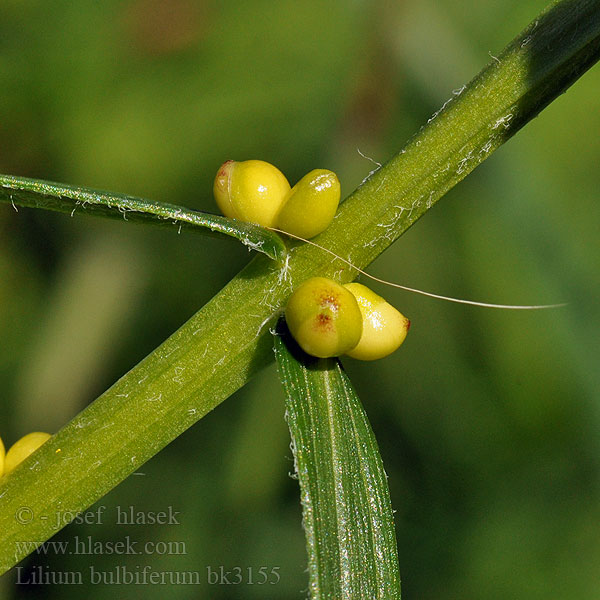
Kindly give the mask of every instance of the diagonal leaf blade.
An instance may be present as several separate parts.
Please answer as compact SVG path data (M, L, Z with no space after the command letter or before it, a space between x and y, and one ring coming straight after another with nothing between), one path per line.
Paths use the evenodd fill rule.
M251 249L261 252L273 259L280 261L285 258L287 251L283 240L275 233L257 225L187 208L117 193L107 192L65 184L8 175L0 175L0 202L11 203L15 208L19 206L45 209L70 214L87 214L122 219L135 222L189 229L209 235L223 235L236 238Z
M315 359L301 351L291 337L284 324L280 322L275 340L275 353L279 372L286 394L286 416L291 435L296 471L300 485L309 564L310 589L313 600L366 598L392 600L400 598L400 579L392 509L386 477L376 441L363 407L338 359Z

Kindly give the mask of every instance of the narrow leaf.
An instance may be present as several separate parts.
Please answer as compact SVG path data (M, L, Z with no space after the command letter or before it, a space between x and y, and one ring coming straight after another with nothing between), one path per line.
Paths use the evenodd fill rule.
M257 225L187 208L165 203L156 202L132 196L51 182L7 175L0 175L0 202L11 203L15 209L20 206L46 209L71 214L86 214L117 218L129 221L181 228L190 228L205 234L225 235L236 238L251 249L259 251L276 260L282 260L287 252L284 242L277 234Z
M300 350L281 321L275 339L275 353L281 378L286 394L286 416L291 435L296 470L300 485L309 563L310 588L312 600L339 599L381 599L392 600L400 598L400 580L392 510L385 473L374 435L359 399L338 359L314 359Z

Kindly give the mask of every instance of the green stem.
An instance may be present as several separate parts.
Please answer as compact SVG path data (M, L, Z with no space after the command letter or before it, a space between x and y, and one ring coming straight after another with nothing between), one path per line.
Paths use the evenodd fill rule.
M55 515L84 510L247 381L273 358L270 329L294 285L313 275L331 276L343 282L353 279L353 272L321 250L308 245L293 245L284 268L259 256L212 300L174 334L69 423L17 469L2 480L0 487L0 573L6 571L28 553L15 542L22 540L44 541L55 533ZM342 206L332 226L316 240L362 269L384 250L444 194L581 75L600 57L600 6L597 0L564 0L551 6L439 112L410 142L404 150L371 177ZM28 507L31 519L19 519L19 507Z

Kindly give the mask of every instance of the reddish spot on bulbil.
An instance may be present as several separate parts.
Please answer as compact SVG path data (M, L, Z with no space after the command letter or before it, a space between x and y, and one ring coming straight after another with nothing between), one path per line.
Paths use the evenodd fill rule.
M331 329L332 325L332 320L331 316L323 313L319 313L316 317L316 321L315 328L318 329Z
M328 308L335 312L337 312L339 308L339 304L337 296L333 294L330 294L321 296L320 306L323 308Z
M218 174L217 177L224 177L228 175L228 168L230 164L234 162L233 160L228 160L222 164Z

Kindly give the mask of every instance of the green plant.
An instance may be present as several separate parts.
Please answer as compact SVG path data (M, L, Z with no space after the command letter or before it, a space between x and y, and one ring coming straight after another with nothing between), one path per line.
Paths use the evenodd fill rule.
M44 512L66 503L74 510L84 509L241 385L271 359L271 339L269 331L293 286L312 275L336 277L343 282L353 280L354 272L317 249L292 243L283 264L257 259L196 316L52 439L35 457L41 470L33 472L25 468L16 470L1 486L3 548L1 565L5 570L19 558L12 555L12 543L24 534L11 518L16 507L25 502ZM594 2L558 2L513 42L496 60L411 141L406 150L373 176L345 202L334 225L319 238L319 243L362 268L369 263L454 185L529 120L597 59L599 43L598 9ZM52 192L18 178L2 179L4 200L22 204L33 203L49 208L59 203L70 208L68 187L56 186ZM52 533L40 522L28 526L26 534L39 541ZM121 211L138 209L110 195ZM75 197L99 198L89 191L70 190ZM71 459L68 470L60 466L65 452ZM372 208L368 218L362 218L367 201ZM91 205L80 205L84 212Z

